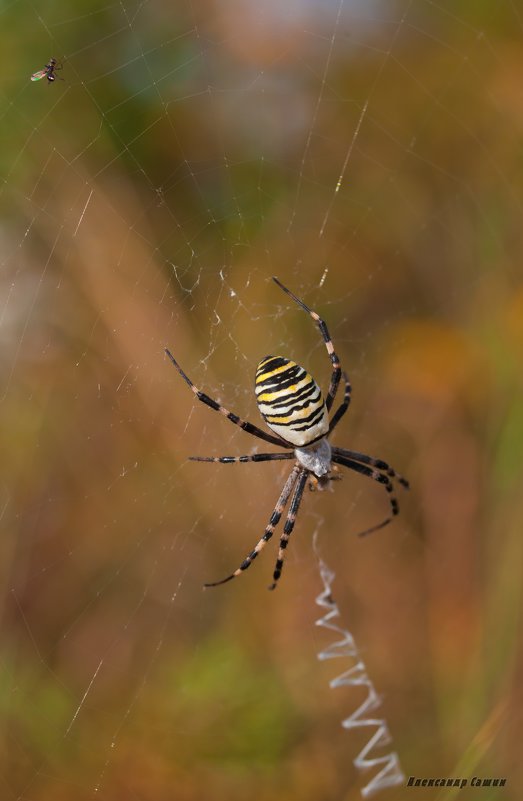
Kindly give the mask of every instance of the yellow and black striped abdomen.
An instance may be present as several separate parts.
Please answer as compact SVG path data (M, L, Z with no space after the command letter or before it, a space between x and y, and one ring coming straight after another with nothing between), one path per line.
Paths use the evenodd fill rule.
M282 357L267 356L259 364L256 371L255 390L259 409L269 428L285 440L297 447L302 447L327 434L329 427L328 413L319 386L308 372L295 362Z

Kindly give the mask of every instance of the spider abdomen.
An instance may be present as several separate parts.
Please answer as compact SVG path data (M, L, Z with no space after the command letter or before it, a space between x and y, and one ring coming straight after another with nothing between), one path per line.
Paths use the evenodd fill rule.
M328 412L319 386L310 374L302 367L293 361L282 357L267 356L258 364L255 381L255 390L259 410L271 430L288 442L297 447L302 447L327 434L329 429Z

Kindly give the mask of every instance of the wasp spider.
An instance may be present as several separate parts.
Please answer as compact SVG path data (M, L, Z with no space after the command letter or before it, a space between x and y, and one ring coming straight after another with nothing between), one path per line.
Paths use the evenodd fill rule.
M409 483L384 461L358 452L331 446L329 437L349 407L351 396L351 387L347 374L343 373L325 322L280 282L275 276L274 282L313 318L322 336L333 367L328 391L325 401L317 383L305 369L293 361L281 356L265 356L256 368L255 389L258 406L262 416L275 436L242 419L199 390L182 370L168 348L166 354L198 399L253 436L287 450L283 452L214 457L194 456L190 460L227 464L295 459L293 468L286 481L263 535L254 548L234 572L222 580L204 585L210 587L226 583L239 575L248 568L271 538L290 497L290 503L279 545L279 549L270 589L274 590L281 575L286 547L293 529L306 484L323 490L333 480L339 478L335 473L340 465L379 482L389 494L390 514L382 522L362 532L361 537L386 526L399 511L398 502L394 494L394 479L406 489ZM329 421L329 415L342 375L345 387L343 400Z

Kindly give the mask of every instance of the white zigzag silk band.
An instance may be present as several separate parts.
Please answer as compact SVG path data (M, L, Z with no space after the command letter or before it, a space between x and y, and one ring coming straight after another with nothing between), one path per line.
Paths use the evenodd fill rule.
M346 729L354 729L366 727L375 728L375 731L353 761L356 768L362 772L366 772L374 768L380 769L360 792L364 798L369 798L382 789L405 784L405 776L402 771L396 751L382 756L372 756L372 750L389 744L392 740L385 720L371 716L372 712L380 706L381 700L367 674L364 662L359 654L353 637L349 631L331 621L340 617L339 609L332 596L331 588L335 575L320 557L319 562L320 573L324 589L316 599L317 605L328 610L326 614L316 621L316 625L330 630L340 635L341 639L328 646L317 655L320 661L337 658L350 658L353 662L351 667L330 681L330 688L335 688L347 686L366 686L368 695L356 711L342 721L342 726Z

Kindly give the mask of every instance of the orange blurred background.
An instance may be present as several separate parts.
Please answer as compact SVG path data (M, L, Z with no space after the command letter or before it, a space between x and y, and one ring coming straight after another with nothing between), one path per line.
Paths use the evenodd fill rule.
M2 647L2 799L32 801L80 799L321 801L358 799L368 780L352 764L372 732L345 732L339 724L362 703L364 691L328 687L351 662L317 660L333 636L315 627L321 585L313 535L322 558L335 570L334 596L383 703L375 715L386 720L405 775L507 777L504 790L477 790L481 799L520 799L523 788L520 749L522 694L522 381L523 327L521 142L523 129L523 24L515 5L457 3L449 10L432 4L242 3L98 5L92 2L12 5L2 10L2 239L0 363ZM305 494L278 592L268 593L277 547L271 543L242 579L210 591L201 587L236 568L262 534L289 469L289 464L213 465L187 462L188 455L235 455L267 448L197 402L162 353L167 345L196 384L241 416L260 424L253 393L254 367L269 352L298 360L327 388L330 364L315 326L270 280L273 274L324 317L354 388L351 409L336 432L334 443L385 458L412 482L394 524L364 540L354 535L387 515L387 499L378 486L348 471L331 493ZM451 799L472 791L399 788L382 796ZM31 73L64 54L61 81L30 83Z

